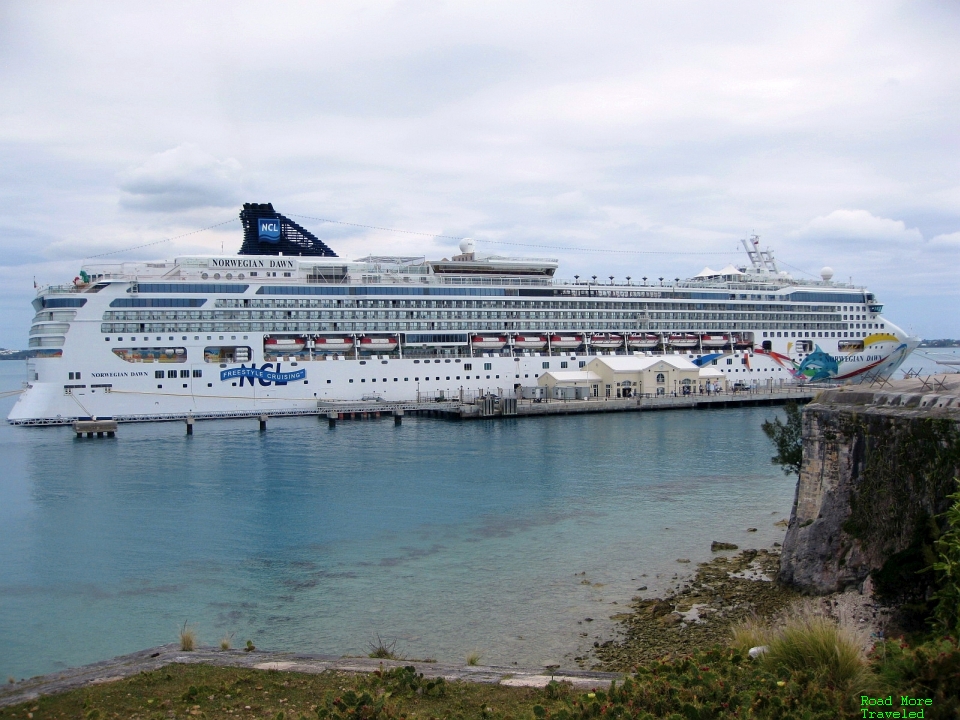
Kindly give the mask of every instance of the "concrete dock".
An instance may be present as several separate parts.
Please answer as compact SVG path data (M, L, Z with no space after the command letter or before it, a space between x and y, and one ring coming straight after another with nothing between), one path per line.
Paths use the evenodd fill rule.
M337 421L374 419L382 417L392 417L398 425L404 416L419 416L455 420L467 420L509 417L531 417L591 413L649 411L683 409L716 409L740 407L781 405L792 402L803 403L811 401L823 388L805 386L762 392L743 392L712 395L659 396L630 398L597 398L581 400L529 400L486 396L467 402L456 400L405 402L371 401L353 402L322 402L318 404L318 415L328 418L332 427Z

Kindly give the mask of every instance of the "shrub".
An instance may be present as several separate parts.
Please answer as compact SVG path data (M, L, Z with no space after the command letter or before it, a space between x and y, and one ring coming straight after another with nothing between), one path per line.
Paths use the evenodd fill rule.
M938 590L933 594L937 604L934 609L934 617L941 630L951 633L955 638L960 638L960 491L949 496L953 503L945 514L948 528L934 544L938 556L932 567L936 574Z
M932 706L927 709L926 718L955 718L960 716L960 650L955 639L949 638L937 638L913 647L901 642L892 640L878 643L871 653L871 662L882 693L929 698L933 701Z

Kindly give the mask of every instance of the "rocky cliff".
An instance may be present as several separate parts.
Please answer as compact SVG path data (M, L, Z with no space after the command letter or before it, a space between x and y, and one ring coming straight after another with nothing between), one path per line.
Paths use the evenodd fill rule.
M892 594L908 594L927 583L929 575L916 574L932 560L930 545L940 532L938 516L948 508L947 496L956 491L960 462L960 374L890 382L882 387L846 386L822 392L803 412L803 459L791 519L783 545L779 579L808 593L824 594L863 582L870 574Z

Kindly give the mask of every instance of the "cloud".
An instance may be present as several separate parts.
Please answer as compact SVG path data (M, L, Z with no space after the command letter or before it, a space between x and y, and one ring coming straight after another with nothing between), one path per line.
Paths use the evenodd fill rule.
M240 201L240 180L242 168L239 162L232 158L221 161L192 144L183 144L175 148L153 155L139 166L121 173L118 184L122 192L120 201L123 206L130 209L163 212L171 212L210 207L236 207Z
M916 228L907 228L903 221L878 217L865 210L838 209L825 216L816 217L793 235L804 239L833 241L849 241L881 244L916 243L922 240L922 233Z
M930 239L929 244L933 250L960 250L960 231L950 233L937 235Z

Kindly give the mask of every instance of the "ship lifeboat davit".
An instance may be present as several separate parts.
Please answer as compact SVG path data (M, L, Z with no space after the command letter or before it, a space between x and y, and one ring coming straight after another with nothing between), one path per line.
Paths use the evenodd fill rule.
M731 340L729 335L720 334L716 335L705 334L700 336L700 342L702 347L707 348L721 348L729 345Z
M264 352L270 354L279 355L299 352L304 349L306 342L302 337L269 337L264 340Z
M660 337L655 334L639 334L635 335L629 335L627 340L629 347L641 349L651 349L656 347L660 342Z
M477 335L471 337L471 343L474 348L484 350L498 350L507 344L507 338L504 336L485 336Z
M316 352L322 352L335 353L344 352L352 349L354 342L352 338L348 337L319 337L315 339L315 348Z
M384 353L391 352L397 348L399 341L397 337L372 337L367 336L360 338L359 347L361 352L378 353Z
M520 349L535 350L544 348L547 344L547 336L529 335L519 335L514 337L514 347Z
M668 337L668 344L675 348L683 348L685 349L694 348L698 345L699 337L693 334L673 334Z
M611 334L607 335L592 335L590 342L593 347L603 349L613 349L621 347L623 344L623 337L619 335Z
M556 335L550 335L550 344L553 349L575 349L579 347L583 344L583 336L575 335L568 336Z

